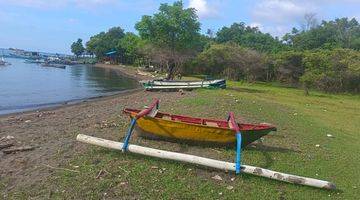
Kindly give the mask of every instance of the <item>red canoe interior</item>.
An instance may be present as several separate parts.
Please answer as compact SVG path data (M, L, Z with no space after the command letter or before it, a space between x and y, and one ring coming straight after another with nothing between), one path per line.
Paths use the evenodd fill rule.
M166 113L158 112L155 117L156 118L164 119L169 120L187 123L194 124L204 125L209 126L222 128L229 129L229 126L227 121L223 120L217 120L207 119L197 118L185 116L168 114ZM276 129L273 125L267 124L251 124L239 123L240 130L245 131L267 130L272 129L270 130L276 131ZM129 114L133 113L136 114L140 112L142 110L125 108L123 113Z

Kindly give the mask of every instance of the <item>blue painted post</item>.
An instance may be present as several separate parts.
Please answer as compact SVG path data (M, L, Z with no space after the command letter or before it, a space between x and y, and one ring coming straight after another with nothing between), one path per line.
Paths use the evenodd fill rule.
M235 164L236 162L235 170L236 168L236 174L239 174L241 169L241 146L242 138L241 133L240 131L236 133L237 144L236 155L236 159Z
M123 152L127 151L130 138L134 128L136 124L137 119L138 119L149 114L154 108L155 106L157 110L159 107L159 100L157 99L155 99L149 108L143 110L138 113L137 114L137 115L132 118L131 121L130 126L124 140L124 144L122 148L122 152Z
M129 128L124 141L124 146L123 144L122 150L123 152L127 151L128 146L130 138L136 123L136 117L135 117L131 119L130 127Z
M238 126L238 125L235 120L234 115L232 112L230 112L227 121L229 122L230 120L230 124L233 124L229 127L236 131L236 153L235 164L235 168L236 174L239 174L241 170L241 148L242 138L240 130Z

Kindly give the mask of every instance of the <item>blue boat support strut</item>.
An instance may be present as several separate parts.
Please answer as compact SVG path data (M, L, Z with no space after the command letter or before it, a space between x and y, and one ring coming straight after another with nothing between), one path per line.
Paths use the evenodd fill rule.
M242 140L241 142L242 138L241 133L240 131L236 133L236 144L237 142L236 151L236 159L235 164L236 174L239 174L241 169L241 146Z
M131 119L130 127L129 128L124 141L124 146L123 144L122 150L123 152L127 151L130 138L134 128L136 124L136 119L135 117Z

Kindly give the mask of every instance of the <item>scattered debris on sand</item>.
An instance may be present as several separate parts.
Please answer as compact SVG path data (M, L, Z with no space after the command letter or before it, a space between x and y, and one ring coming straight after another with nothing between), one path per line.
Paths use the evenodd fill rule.
M17 142L13 136L8 135L8 136L0 138L0 149L3 153L8 154L9 154L21 151L27 151L35 149L35 147L31 146L20 146L16 147L17 144L22 144L19 142Z

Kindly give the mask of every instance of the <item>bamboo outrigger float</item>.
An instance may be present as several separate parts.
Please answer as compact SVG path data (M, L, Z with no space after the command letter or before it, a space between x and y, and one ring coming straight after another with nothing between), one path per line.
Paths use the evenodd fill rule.
M254 137L249 134L243 134L242 132L250 131L243 127L250 126L236 123L234 115L231 111L227 121L216 121L218 125L211 128L221 128L214 132L207 130L207 133L202 131L196 133L196 130L203 129L207 129L206 123L195 124L187 117L180 117L184 121L176 122L176 120L166 119L168 123L173 123L172 130L184 128L184 126L176 126L180 124L186 124L197 127L188 129L194 131L192 135L200 134L200 137L190 137L190 139L197 139L197 141L216 142L226 143L236 141L236 154L235 163L226 162L197 156L167 151L134 145L130 145L129 142L130 138L136 124L144 129L148 126L159 126L161 129L152 129L155 131L160 131L165 128L164 134L168 132L172 129L166 129L167 123L163 124L159 123L159 120L163 120L164 113L158 113L159 104L159 100L155 100L148 108L143 110L126 109L123 111L131 116L131 121L130 126L124 140L124 143L112 141L80 134L76 137L78 141L108 148L120 150L124 152L128 151L134 153L160 158L190 163L223 170L228 171L235 171L236 174L241 173L246 173L277 180L297 184L326 189L336 189L336 185L330 182L316 179L287 174L266 169L245 165L241 165L241 151L242 145L246 145L254 141ZM260 132L269 132L277 129L273 126L269 125L252 125L252 131L256 130L260 130ZM209 136L212 134L218 135L232 139L219 140L219 137L211 137L216 140L209 140ZM174 138L183 139L179 131ZM150 124L144 123L144 120L151 120ZM189 133L184 134L186 139L189 139ZM224 123L226 123L228 127L224 129ZM174 117L179 119L179 115ZM200 118L191 118L195 120ZM261 134L257 139L263 136Z

